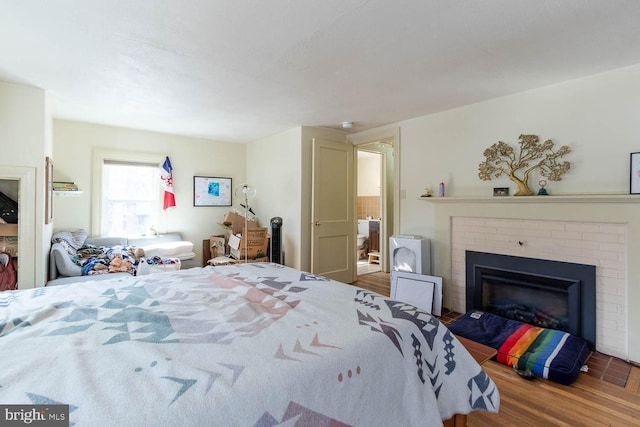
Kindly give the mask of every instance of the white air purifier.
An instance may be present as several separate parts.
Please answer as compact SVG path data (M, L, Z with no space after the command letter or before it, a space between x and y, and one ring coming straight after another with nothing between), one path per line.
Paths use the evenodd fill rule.
M427 275L431 275L431 259L430 240L417 235L395 235L390 238L389 250L390 258L390 267L391 271L396 271L414 273Z

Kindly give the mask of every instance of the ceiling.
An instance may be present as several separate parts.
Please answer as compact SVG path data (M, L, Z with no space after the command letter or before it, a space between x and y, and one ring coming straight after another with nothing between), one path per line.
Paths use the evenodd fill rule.
M230 0L56 0L0 0L0 79L46 89L52 100L54 117L243 143L299 126L323 126L341 129L342 121L354 121L351 133L456 107L640 63L640 2L636 0L395 0Z

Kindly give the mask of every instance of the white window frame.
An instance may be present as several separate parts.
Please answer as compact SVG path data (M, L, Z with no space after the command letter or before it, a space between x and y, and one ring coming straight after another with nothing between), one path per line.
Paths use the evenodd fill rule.
M91 235L96 236L104 235L101 229L102 219L102 202L103 198L102 189L103 166L105 161L136 162L148 164L158 164L158 177L160 177L160 167L166 156L155 153L150 153L130 151L106 149L94 149L92 159L92 210ZM161 185L158 178L158 191L160 200ZM161 207L159 203L158 208L158 217L160 217Z

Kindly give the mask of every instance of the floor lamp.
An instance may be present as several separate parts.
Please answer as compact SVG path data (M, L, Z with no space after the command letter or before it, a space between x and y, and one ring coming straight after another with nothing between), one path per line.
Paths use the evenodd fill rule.
M247 235L243 236L244 238L244 258L246 264L248 261L248 233L249 235L248 226L248 214L253 212L249 205L249 200L254 198L256 194L256 189L246 184L242 184L235 188L235 196L241 198L245 203L240 205L244 207L244 233Z

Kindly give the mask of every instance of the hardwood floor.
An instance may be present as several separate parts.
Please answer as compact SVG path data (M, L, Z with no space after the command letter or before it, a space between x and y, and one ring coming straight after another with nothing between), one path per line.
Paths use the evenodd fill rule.
M501 394L501 406L499 414L492 414L481 412L474 412L468 416L467 425L471 427L524 426L612 426L617 427L640 426L640 368L634 366L624 388L586 374L581 374L576 382L569 386L562 385L541 379L525 380L517 376L510 367L489 360L482 366L496 384ZM353 284L388 296L390 291L389 273L374 273L360 276Z
M498 414L475 412L468 416L467 423L468 427L496 426L640 426L640 395L636 387L635 391L612 384L588 375L580 375L577 381L568 387L542 379L537 379L530 381L522 379L515 375L510 367L489 360L482 366L496 384L501 396L501 406ZM639 368L633 368L634 376L638 376Z
M361 275L358 276L358 280L352 284L378 293L385 296L390 296L390 274L382 272L373 273Z

